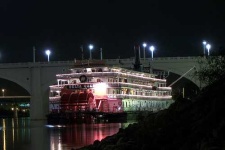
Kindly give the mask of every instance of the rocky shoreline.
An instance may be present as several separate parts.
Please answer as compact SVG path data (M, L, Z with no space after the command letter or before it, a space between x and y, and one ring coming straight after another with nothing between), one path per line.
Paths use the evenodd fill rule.
M218 150L225 149L225 83L225 79L222 79L203 89L199 95L193 99L189 100L181 98L178 98L168 109L160 111L157 113L151 113L141 119L138 123L130 124L127 128L123 129L121 128L115 135L109 136L104 139L100 141L96 140L93 144L79 149L82 150L153 150Z

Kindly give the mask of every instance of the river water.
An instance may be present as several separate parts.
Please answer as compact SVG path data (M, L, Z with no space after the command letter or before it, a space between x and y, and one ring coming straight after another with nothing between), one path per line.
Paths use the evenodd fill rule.
M96 123L86 124L82 123L78 124L62 125L49 125L44 121L32 121L28 118L20 118L16 119L12 118L0 118L0 150L68 150L75 149L91 144L96 140L100 140L106 137L114 134L118 132L119 128L124 128L128 126L132 122L124 123Z

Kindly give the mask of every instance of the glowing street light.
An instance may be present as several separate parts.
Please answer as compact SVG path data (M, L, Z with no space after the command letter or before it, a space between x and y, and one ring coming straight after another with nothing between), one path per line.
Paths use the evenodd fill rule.
M155 49L155 47L154 46L150 46L149 48L152 54L152 61L153 59L153 53Z
M45 52L48 57L48 63L49 61L49 56L51 53L51 51L50 50L46 50Z
M207 42L205 41L201 42L203 43L203 48L204 52L203 53L205 57L205 51Z
M208 57L210 54L209 53L211 46L210 44L207 44L206 47L208 51Z
M145 47L148 45L145 43L143 43L143 48L144 46L143 53L143 57L145 61Z
M90 58L89 58L91 61L92 57L92 53L91 52L93 48L93 45L91 44L89 45L90 53Z
M5 89L2 89L2 96L4 96Z

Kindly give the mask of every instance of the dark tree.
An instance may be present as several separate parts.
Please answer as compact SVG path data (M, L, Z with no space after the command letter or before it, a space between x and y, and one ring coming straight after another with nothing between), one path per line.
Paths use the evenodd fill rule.
M200 59L198 63L199 63L200 68L199 69L195 71L195 74L202 83L206 85L212 84L214 82L224 77L225 73L225 56L223 55L219 56L211 56L204 59Z

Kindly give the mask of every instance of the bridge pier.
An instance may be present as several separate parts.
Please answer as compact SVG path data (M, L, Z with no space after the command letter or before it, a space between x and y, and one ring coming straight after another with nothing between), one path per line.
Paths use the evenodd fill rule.
M41 69L41 67L36 67L38 68L31 68L31 78L30 76L31 84L31 92L30 109L30 116L31 120L44 120L47 118L45 117L48 111L48 93L44 91L48 91L48 88L41 86L45 84L41 81L43 81L43 77L42 79L44 73Z

